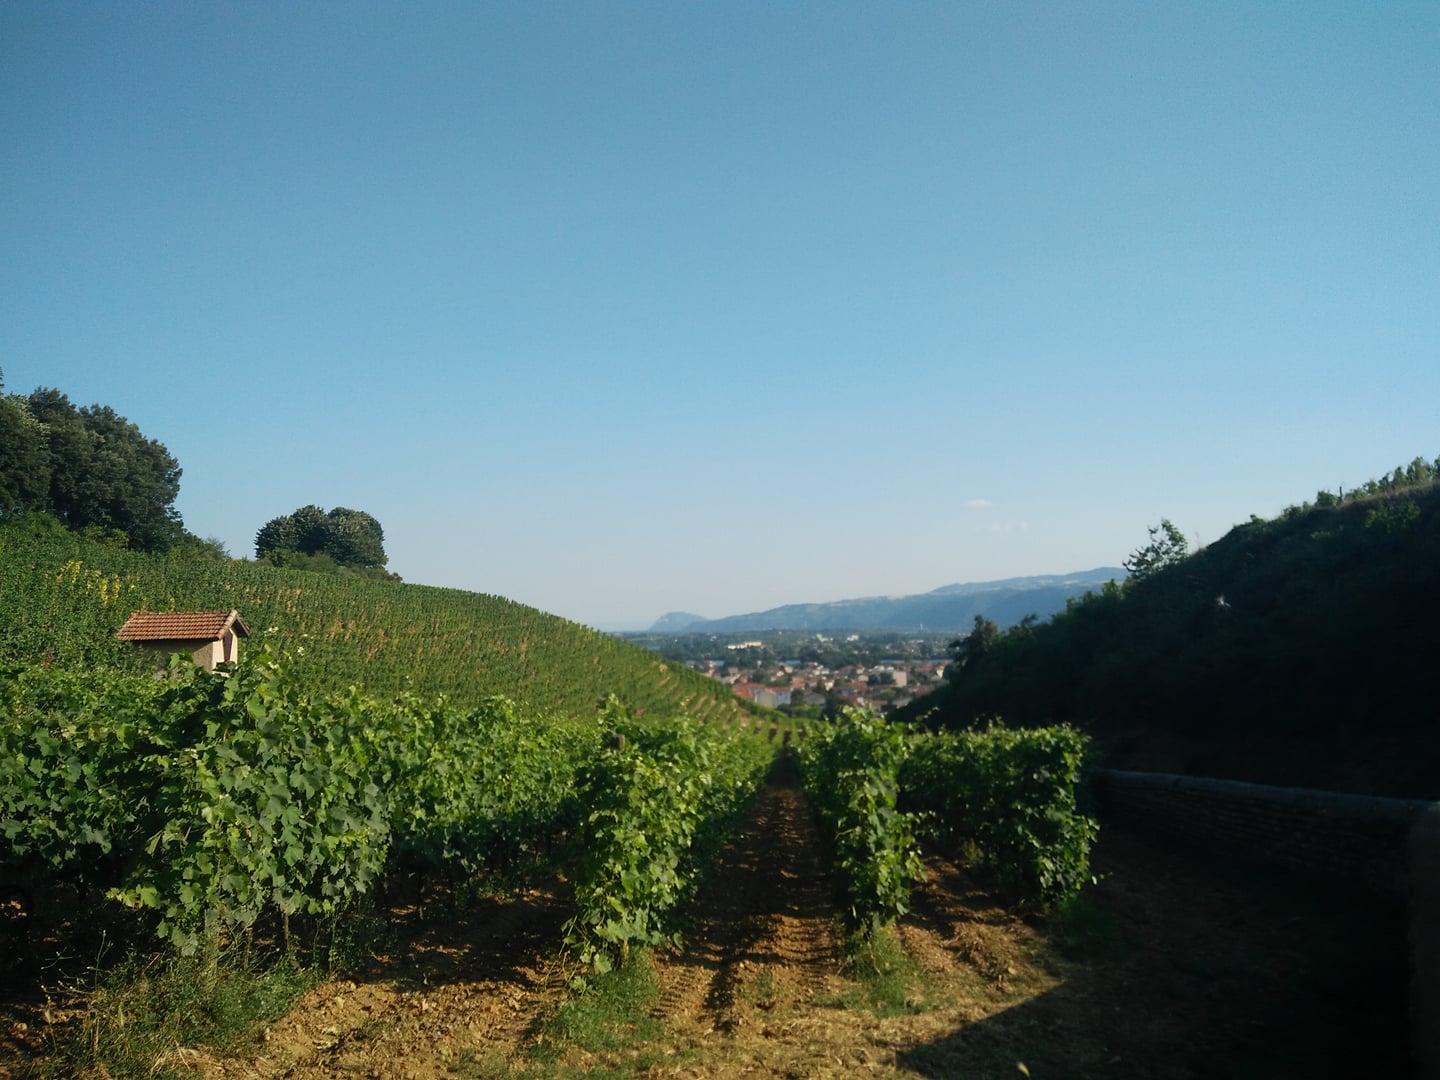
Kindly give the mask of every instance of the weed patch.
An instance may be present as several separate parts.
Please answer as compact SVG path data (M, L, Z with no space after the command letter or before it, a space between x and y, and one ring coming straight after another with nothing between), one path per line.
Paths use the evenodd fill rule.
M848 1008L866 1007L879 1018L916 1014L927 1010L927 980L919 964L906 950L893 930L884 928L853 936L846 942L847 972L856 982L857 990L838 1002Z
M633 950L621 964L604 974L589 976L573 985L572 992L542 1024L536 1042L536 1057L541 1061L554 1061L568 1048L592 1052L621 1050L655 1039L661 1034L662 1024L647 1011L658 995L659 985L647 950Z
M316 977L287 959L266 968L258 965L240 949L214 957L184 957L171 950L147 956L133 955L99 978L84 994L84 1010L58 1039L47 1075L62 1076L96 1072L102 1075L162 1077L178 1075L169 1064L181 1050L203 1047L224 1054L239 1052L253 1037L259 1025L283 1015Z

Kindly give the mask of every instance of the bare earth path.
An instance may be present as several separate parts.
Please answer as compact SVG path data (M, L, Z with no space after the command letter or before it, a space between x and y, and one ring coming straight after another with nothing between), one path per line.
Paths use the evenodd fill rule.
M1029 955L1042 947L1038 934L984 900L987 922L973 928L974 899L957 901L943 879L958 872L943 860L931 858L931 881L920 889L926 911L905 922L901 938L920 965L914 1000L897 1015L880 1017L863 1004L859 988L846 974L832 885L810 807L783 762L775 778L760 795L754 814L727 848L698 896L682 952L655 957L661 991L652 1013L665 1023L665 1035L647 1048L646 1076L834 1076L915 1074L898 1061L902 1050L941 1036L963 1020L986 1016L1033 989L1053 985L1055 977L1037 970ZM624 1055L593 1058L594 1065L623 1066Z
M740 830L701 893L682 954L657 959L662 992L655 1011L678 1043L704 1050L708 1065L688 1068L686 1072L751 1070L760 1063L753 1053L727 1053L750 1040L736 1040L742 1032L769 1041L784 1054L803 1055L820 1001L844 992L831 891L810 809L792 783L771 783L760 796L754 815Z

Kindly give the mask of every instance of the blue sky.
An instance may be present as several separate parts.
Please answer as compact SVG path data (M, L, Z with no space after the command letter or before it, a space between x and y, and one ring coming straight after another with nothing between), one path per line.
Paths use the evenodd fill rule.
M189 528L248 556L259 526L306 503L367 509L383 523L392 567L408 580L497 593L594 626L643 626L670 609L719 616L787 603L925 591L948 583L1118 565L1163 515L1196 541L1440 449L1440 11L1435 3L744 3L76 4L15 0L0 6L0 352L7 392L57 386L79 404L107 403L168 447L185 469L178 505Z

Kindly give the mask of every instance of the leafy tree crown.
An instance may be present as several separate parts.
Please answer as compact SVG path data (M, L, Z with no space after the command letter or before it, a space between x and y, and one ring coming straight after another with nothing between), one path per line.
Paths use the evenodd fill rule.
M1169 519L1162 519L1159 525L1148 528L1150 541L1130 555L1122 564L1133 580L1141 580L1183 560L1188 555L1188 542L1183 534Z
M291 514L272 519L259 530L256 537L256 558L283 561L286 555L326 556L339 566L361 569L380 568L387 564L383 530L377 519L367 512L338 506L328 512L312 504L300 508Z

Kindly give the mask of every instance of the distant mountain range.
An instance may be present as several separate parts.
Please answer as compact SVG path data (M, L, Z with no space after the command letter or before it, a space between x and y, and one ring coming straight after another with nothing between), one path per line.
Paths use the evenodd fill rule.
M1031 613L1044 618L1064 609L1067 600L1101 588L1108 580L1123 580L1127 573L1121 568L1103 567L1071 574L1034 576L943 586L927 593L898 597L875 597L820 603L786 605L764 611L713 619L679 611L662 616L651 628L650 633L722 633L773 630L919 630L945 632L969 629L978 613L1004 628L1015 624Z

